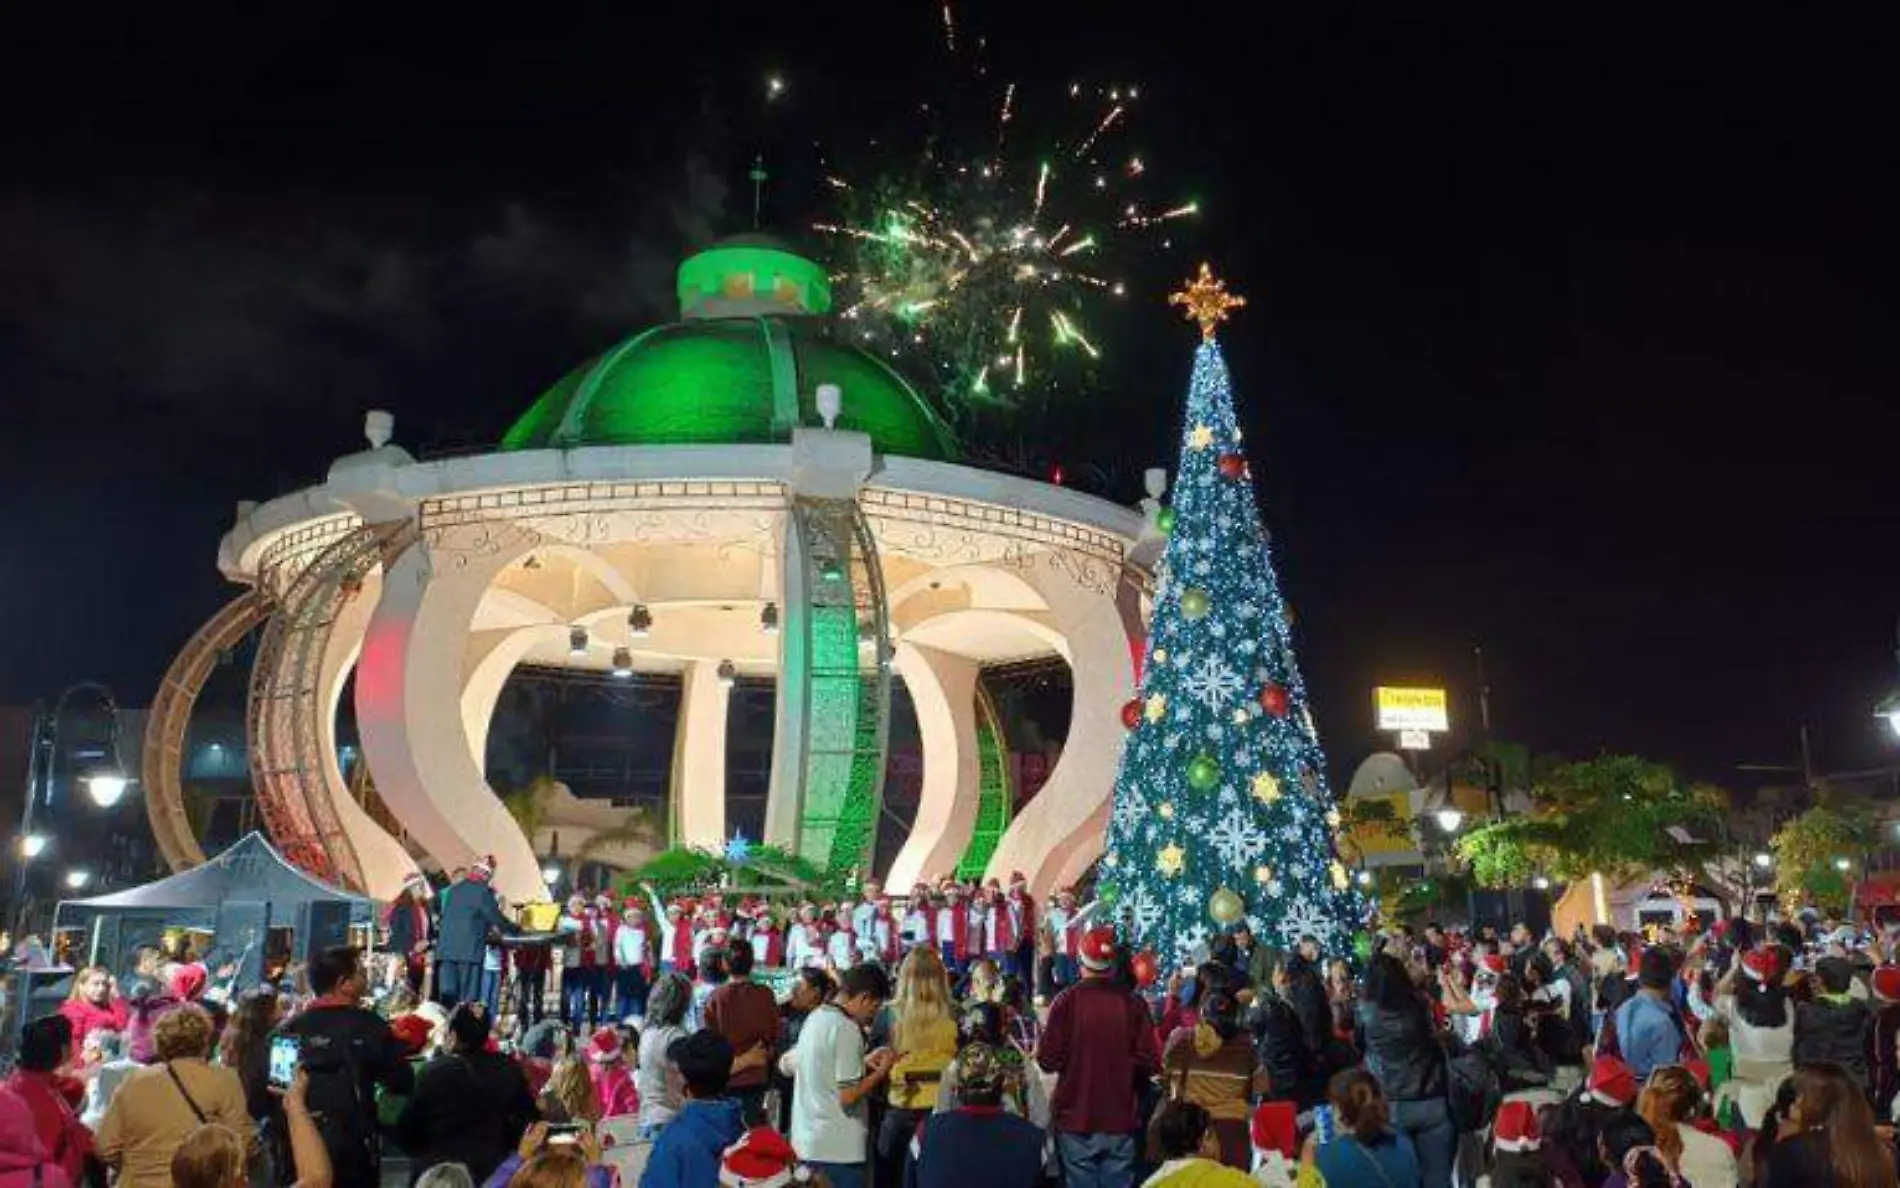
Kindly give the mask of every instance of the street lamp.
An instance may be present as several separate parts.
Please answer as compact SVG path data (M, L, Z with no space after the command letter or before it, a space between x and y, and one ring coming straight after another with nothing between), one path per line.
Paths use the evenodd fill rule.
M1550 879L1546 876L1540 874L1534 877L1532 881L1533 888L1540 891L1545 891L1549 890L1551 883Z
M78 682L62 690L49 709L42 704L37 708L32 729L27 786L19 835L19 847L23 858L31 859L43 852L49 843L48 835L35 828L36 816L43 806L50 809L60 753L60 726L70 701L78 694L90 694L103 706L109 724L105 764L81 777L91 799L99 808L110 808L121 800L131 781L125 776L119 754L120 721L116 699L109 688L96 682ZM10 935L17 937L26 934L28 898L27 861L18 862L12 890ZM90 872L80 872L89 883Z
M113 769L93 773L82 780L95 804L102 808L111 808L120 800L129 786L130 780L120 771Z
M1873 711L1875 717L1885 720L1889 727L1896 735L1900 735L1900 685L1897 685L1877 702ZM1896 660L1900 663L1900 646L1896 646Z
M1850 859L1844 856L1839 856L1834 859L1833 864L1838 872L1845 873L1851 869L1852 865Z
M83 869L73 869L67 871L64 877L65 886L72 890L78 890L84 888L90 881L90 873Z
M1753 857L1753 862L1756 867L1763 869L1769 868L1773 863L1773 856L1769 853L1764 851L1755 853Z
M550 865L542 869L541 874L545 884L551 888L559 882L562 872L558 866Z
M1455 833L1463 823L1464 815L1462 811L1452 806L1435 811L1433 815L1435 821L1442 830L1447 833Z

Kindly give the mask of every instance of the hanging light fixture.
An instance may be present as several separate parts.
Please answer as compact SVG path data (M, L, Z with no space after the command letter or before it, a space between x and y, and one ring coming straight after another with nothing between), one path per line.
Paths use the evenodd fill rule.
M649 608L644 604L636 604L631 608L628 618L629 635L633 638L645 638L650 635L653 622L653 617Z
M736 666L729 660L722 660L716 671L716 676L720 683L728 688L735 684L737 676Z
M615 648L612 657L612 675L617 678L630 678L633 672L631 651L624 646Z
M760 629L762 633L769 635L775 635L779 633L780 625L780 612L777 602L767 602L762 608L760 616Z
M589 643L589 633L585 627L579 625L571 627L569 635L569 648L571 656L577 658L585 657L588 651Z

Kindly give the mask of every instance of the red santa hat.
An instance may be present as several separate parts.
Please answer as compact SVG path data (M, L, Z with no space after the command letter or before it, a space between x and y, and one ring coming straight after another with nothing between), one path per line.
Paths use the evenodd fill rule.
M393 1038L406 1055L412 1057L422 1052L428 1045L435 1029L430 1020L419 1014L403 1014L391 1022L390 1027Z
M809 1180L810 1172L799 1164L797 1155L784 1135L767 1125L760 1125L750 1130L723 1152L717 1182L724 1188L782 1188L795 1182Z
M1877 967L1872 973L1870 986L1874 995L1884 1001L1900 1001L1900 967L1892 964L1884 964Z
M495 865L492 857L484 856L476 861L469 869L467 873L468 878L475 881L487 881L494 873Z
M1483 956L1479 972L1495 976L1501 976L1509 971L1509 964L1502 955L1495 953L1488 953Z
M668 903L665 909L667 917L678 917L684 914L684 906L678 902Z
M1755 981L1765 983L1772 981L1778 976L1779 970L1777 957L1771 950L1759 949L1748 953L1741 959L1745 975Z
M1518 1152L1537 1151L1541 1146L1541 1134L1535 1110L1529 1101L1509 1100L1500 1105L1494 1124L1493 1137L1496 1150L1500 1152Z
M172 995L186 1002L196 1001L204 991L207 981L207 972L203 966L194 962L174 965L168 980L168 989Z
M619 1033L615 1028L604 1026L597 1029L589 1040L586 1050L586 1058L593 1063L612 1063L620 1060L623 1054L623 1042Z
M1592 1063L1587 1083L1587 1091L1590 1097L1602 1105L1625 1108L1635 1100L1638 1090L1637 1078L1629 1065L1615 1056L1600 1056Z
M1112 928L1104 926L1088 930L1082 938L1078 950L1079 959L1084 968L1096 972L1103 972L1113 967L1116 957L1116 938Z

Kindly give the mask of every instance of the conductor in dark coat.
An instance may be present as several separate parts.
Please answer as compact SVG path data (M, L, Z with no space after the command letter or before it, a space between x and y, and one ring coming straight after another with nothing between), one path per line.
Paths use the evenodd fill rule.
M448 1006L479 999L484 953L491 930L506 935L517 934L521 929L502 914L496 894L489 883L493 868L488 859L477 861L465 877L451 884L440 897L440 918L437 945L438 964L436 986L438 1000Z

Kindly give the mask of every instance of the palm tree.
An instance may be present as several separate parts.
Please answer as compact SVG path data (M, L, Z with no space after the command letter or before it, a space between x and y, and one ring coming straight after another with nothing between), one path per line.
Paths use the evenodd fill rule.
M654 843L660 838L661 832L651 810L644 807L629 808L619 824L595 833L579 845L569 862L570 879L577 878L581 866L602 853L615 847Z

